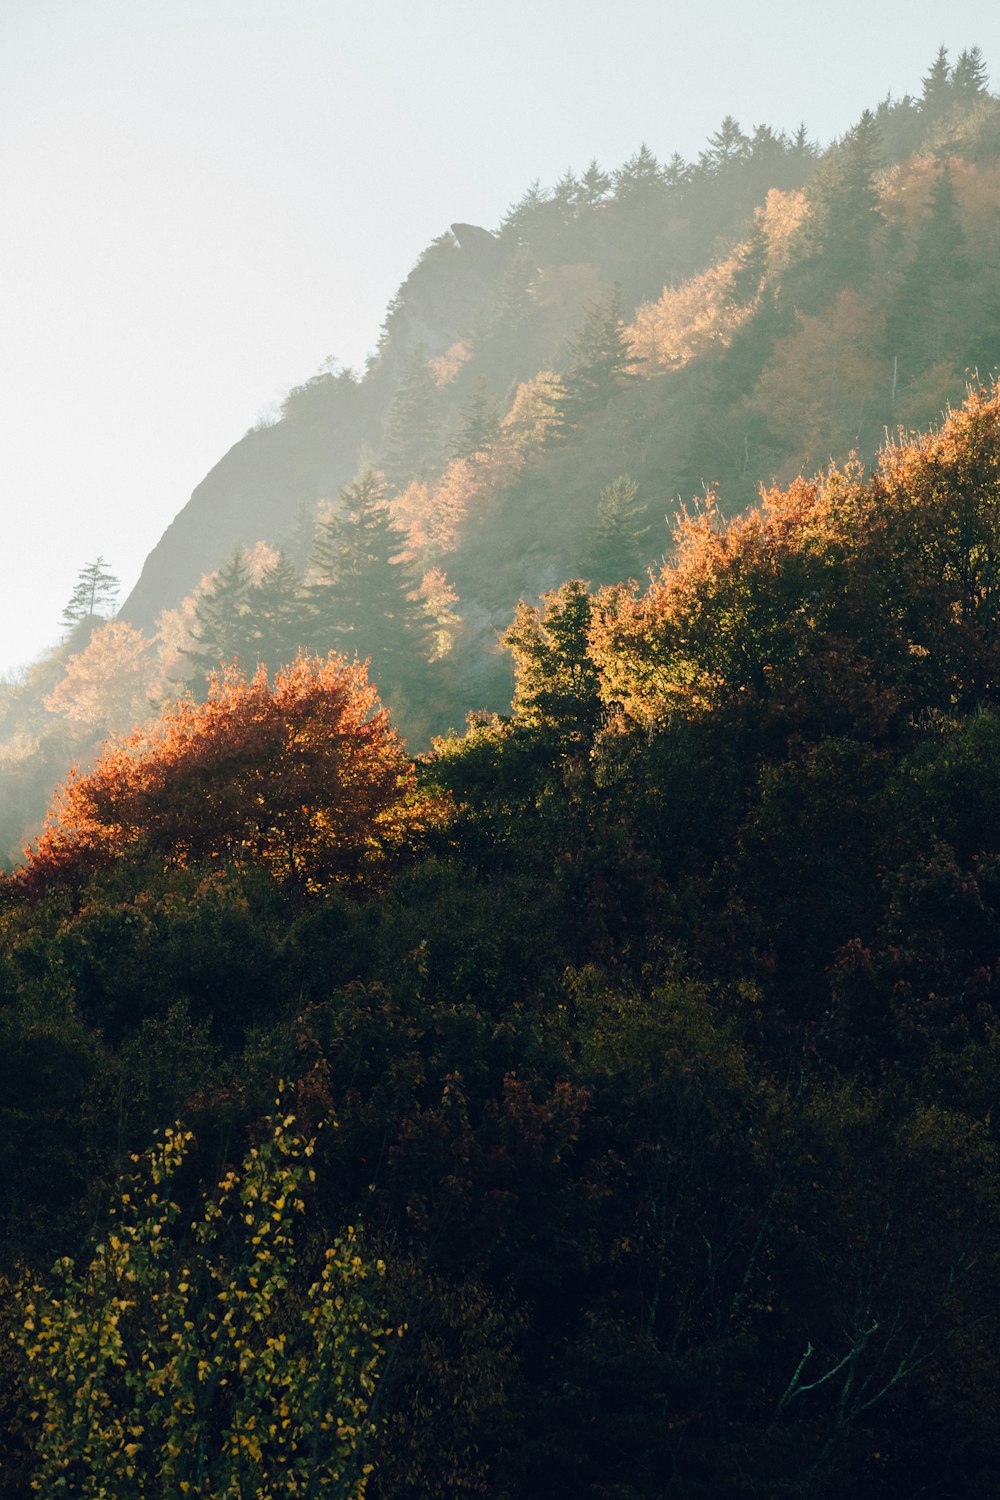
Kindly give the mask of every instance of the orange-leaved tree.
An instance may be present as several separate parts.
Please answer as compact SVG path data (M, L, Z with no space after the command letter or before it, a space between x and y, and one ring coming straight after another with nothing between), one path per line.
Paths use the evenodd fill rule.
M856 463L763 495L761 505L726 523L711 501L677 528L675 553L644 593L629 585L602 590L594 604L590 654L600 672L602 697L628 722L648 724L721 712L797 734L886 736L926 711L949 714L1000 702L1000 390L999 386L972 391L962 409L950 414L939 430L886 446L875 473L866 478Z
M249 678L235 664L212 677L204 704L188 698L170 704L156 721L105 753L90 773L73 772L56 795L45 828L27 854L20 881L30 892L54 878L79 879L126 854L175 866L194 864L256 866L276 877L312 887L371 874L427 819L431 809L416 797L413 768L363 665L332 653L325 659L300 656L270 683L264 666Z

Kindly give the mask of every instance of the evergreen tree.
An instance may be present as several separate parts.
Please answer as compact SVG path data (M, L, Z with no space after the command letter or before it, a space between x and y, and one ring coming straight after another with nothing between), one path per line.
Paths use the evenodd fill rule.
M662 170L655 156L646 144L642 143L638 151L613 174L616 202L643 205L660 198L664 186Z
M592 207L606 200L612 185L610 175L601 170L596 159L592 159L580 181L579 187L581 202Z
M481 375L476 378L472 396L459 413L459 426L450 446L454 457L465 458L480 453L489 453L496 442L500 431L500 414L497 403L490 398L486 379Z
M95 616L107 618L113 614L120 585L118 579L108 571L105 559L100 557L80 570L75 588L62 614L63 622L70 631L83 621Z
M203 685L212 671L236 661L245 666L256 666L259 659L260 637L258 623L252 611L250 578L243 550L238 548L229 560L214 574L206 588L196 596L195 622L192 633L196 645L186 652L196 669L197 680Z
M960 53L953 71L951 81L955 103L965 110L969 108L988 96L988 75L980 48L978 46Z
M946 48L942 44L928 73L922 81L921 111L927 120L933 123L941 119L950 107L953 99L952 76Z
M620 302L620 289L615 285L600 299L590 304L580 331L570 348L569 370L564 382L567 393L566 420L571 425L580 417L603 407L621 387L632 372L633 360L624 333Z
M710 137L707 147L700 157L700 162L704 169L711 173L716 173L739 162L745 161L749 157L751 144L732 115L727 115L716 133Z
M340 511L318 528L313 553L309 594L313 612L314 645L323 653L332 650L372 661L372 675L383 696L408 695L421 680L432 650L430 619L415 595L417 582L404 558L406 535L395 525L388 505L386 480L380 472L368 468L339 492Z
M441 417L438 404L438 391L428 366L426 347L422 344L411 349L404 358L394 397L386 419L382 456L383 471L392 484L402 488L412 480L425 480L440 463Z
M887 353L898 360L897 378L908 383L928 365L946 358L959 359L958 343L965 320L963 306L956 302L956 290L968 277L964 232L958 210L950 171L946 163L940 170L931 190L928 210L919 227L914 252L889 307L886 322Z
M734 306L742 308L752 303L760 292L768 265L768 248L766 235L759 219L755 219L745 240L737 247L736 254L737 266L732 278L730 296Z
M598 506L598 521L594 528L590 551L589 570L595 583L608 584L622 581L635 576L642 570L645 559L644 545L650 529L646 516L646 507L637 499L639 486L627 473L619 476L601 491Z
M874 237L882 222L876 176L882 163L878 126L873 112L866 110L856 126L826 154L809 189L810 214L797 238L786 283L792 300L804 310L816 311L846 285L856 290L870 268Z
M521 199L511 205L500 224L499 237L525 247L531 246L535 240L540 221L547 217L551 194L541 187L540 181L536 178Z
M679 153L674 152L662 172L664 185L669 189L675 189L687 186L691 180L691 166Z
M273 668L287 665L308 642L311 624L311 612L304 594L303 580L285 554L280 552L277 559L251 594L253 612L260 639L259 648L261 657Z

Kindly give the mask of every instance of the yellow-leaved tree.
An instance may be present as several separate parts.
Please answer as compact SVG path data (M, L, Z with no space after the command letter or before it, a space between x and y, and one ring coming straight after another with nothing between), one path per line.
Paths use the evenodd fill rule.
M86 1263L59 1260L48 1283L23 1292L19 1342L26 1357L36 1436L34 1490L46 1497L65 1495L78 1500L139 1500L154 1494L196 1500L247 1500L331 1496L354 1500L364 1494L371 1467L366 1461L372 1396L393 1330L386 1326L378 1288L385 1266L361 1256L359 1230L350 1226L308 1269L303 1219L313 1143L302 1136L279 1108L239 1169L228 1170L191 1223L183 1216L175 1188L193 1147L193 1134L179 1126L169 1129L146 1156L133 1158L137 1174L122 1193L106 1232Z

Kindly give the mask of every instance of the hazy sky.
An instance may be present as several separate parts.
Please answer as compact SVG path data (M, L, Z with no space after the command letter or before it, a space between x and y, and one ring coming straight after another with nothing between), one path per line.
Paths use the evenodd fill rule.
M147 553L205 473L290 386L309 378L329 355L360 369L375 344L386 305L426 244L458 219L492 227L535 178L547 185L593 158L612 169L646 141L659 157L695 157L724 115L792 130L801 122L825 144L888 93L916 92L938 47L982 46L995 91L1000 85L1000 6L979 0L837 0L715 0L707 6L652 0L385 0L0 0L0 473L5 582L0 597L0 672L27 661L59 637L59 617L81 566L103 553L129 590Z

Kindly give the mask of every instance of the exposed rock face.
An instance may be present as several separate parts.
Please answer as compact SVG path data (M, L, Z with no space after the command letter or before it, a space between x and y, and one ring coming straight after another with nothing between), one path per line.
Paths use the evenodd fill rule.
M282 419L274 426L252 429L226 454L199 485L146 560L139 580L121 609L121 617L142 628L151 629L159 613L188 594L203 575L228 558L238 546L248 546L263 538L275 543L292 531L302 507L335 492L354 475L360 447L376 438L382 416L378 387L360 385L347 377L321 376L290 395Z
M163 609L174 605L237 548L264 539L276 544L293 529L303 506L332 495L355 474L361 449L379 454L384 416L391 403L400 368L409 349L423 346L429 358L443 353L468 329L489 296L503 257L495 237L488 230L460 223L431 244L407 278L389 312L380 355L360 383L347 376L321 375L292 392L276 425L250 431L230 449L197 488L148 557L139 580L121 610L122 618L148 630Z

